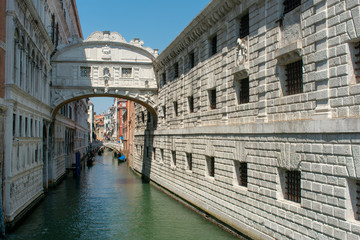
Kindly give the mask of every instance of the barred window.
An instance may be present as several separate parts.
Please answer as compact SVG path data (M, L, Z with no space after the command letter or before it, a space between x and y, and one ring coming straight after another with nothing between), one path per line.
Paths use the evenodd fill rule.
M247 187L248 181L248 167L246 162L238 162L236 161L234 165L235 165L236 176L237 178L237 182L239 186Z
M285 199L295 202L300 203L301 201L301 172L299 171L293 170L295 171L286 171L285 180Z
M164 119L166 119L166 106L162 106L162 110Z
M132 68L122 68L122 77L125 78L131 78L132 76Z
M176 101L173 102L174 108L174 112L175 116L178 116L178 102Z
M90 77L91 71L91 67L83 66L81 66L80 69L80 76L83 77Z
M249 35L249 13L247 13L247 14L241 17L240 22L239 37L242 38L243 38Z
M175 167L176 165L176 151L171 151L172 153L172 166Z
M193 96L189 96L188 99L189 108L189 112L192 113L194 112L194 97Z
M179 76L179 65L180 64L176 63L173 65L174 71L174 79L178 78Z
M215 161L214 157L208 157L207 155L206 159L207 163L207 175L210 177L214 177L215 173Z
M190 68L193 68L195 65L195 53L193 52L192 51L189 55L189 62Z
M356 82L359 83L360 81L360 41L355 47L356 52L355 55L356 60L355 61L355 70Z
M303 92L303 79L302 75L303 75L302 69L303 65L302 60L286 65L286 93L287 95L291 95L301 93Z
M190 153L186 153L187 165L187 170L193 171L192 170L192 154Z
M297 7L301 5L301 0L284 0L284 14L288 13L289 12Z
M164 86L166 83L166 73L164 73L166 72L162 73L162 82Z
M238 104L248 103L249 101L249 78L245 78L245 79L238 80L239 85L237 89L238 89Z
M216 109L216 89L213 89L208 91L209 95L210 109Z
M216 54L217 52L217 35L213 36L210 40L210 56L212 56Z

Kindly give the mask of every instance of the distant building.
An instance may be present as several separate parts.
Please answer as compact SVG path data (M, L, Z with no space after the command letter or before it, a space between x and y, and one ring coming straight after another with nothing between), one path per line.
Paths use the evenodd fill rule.
M89 132L89 141L91 144L94 140L95 132L94 133L95 122L94 113L95 115L94 108L94 104L90 102L88 102L88 116Z

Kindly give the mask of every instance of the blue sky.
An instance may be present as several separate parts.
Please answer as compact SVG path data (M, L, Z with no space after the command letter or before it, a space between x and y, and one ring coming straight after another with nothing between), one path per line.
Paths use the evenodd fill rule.
M139 38L144 42L144 46L163 51L176 37L201 11L211 0L183 0L179 1L171 0L104 0L76 0L78 10L83 33L85 40L92 32L105 30L114 31L120 33L128 42L135 38ZM91 100L95 105L96 114L100 114L105 111L113 104L113 98L92 98Z

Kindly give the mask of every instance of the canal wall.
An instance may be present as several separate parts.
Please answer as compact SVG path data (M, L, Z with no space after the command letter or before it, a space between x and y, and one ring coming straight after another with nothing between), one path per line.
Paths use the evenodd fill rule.
M360 239L359 211L360 159L360 111L359 107L360 85L359 79L360 3L353 1L231 1L213 0L176 38L159 56L154 63L159 88L157 116L151 116L144 107L137 105L134 157L133 168L148 178L230 226L255 239Z

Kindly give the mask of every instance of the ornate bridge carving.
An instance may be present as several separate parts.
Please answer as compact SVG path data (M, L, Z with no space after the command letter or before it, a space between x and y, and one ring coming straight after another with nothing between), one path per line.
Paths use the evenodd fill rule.
M138 39L132 40L128 43L119 33L105 31L103 32L95 32L89 38L84 41L74 40L73 44L67 46L59 49L52 59L52 68L51 104L55 114L61 106L67 103L81 98L98 96L119 97L131 100L141 104L148 108L153 114L157 114L154 109L157 103L157 84L153 66L153 61L158 54L157 50L149 48L143 47L143 42Z

